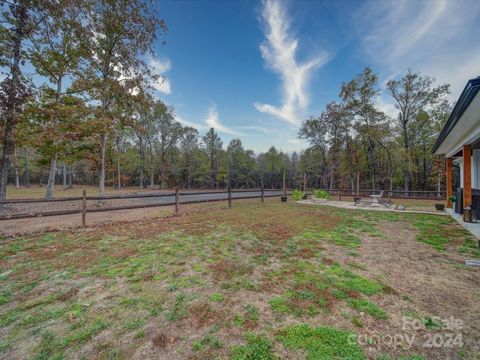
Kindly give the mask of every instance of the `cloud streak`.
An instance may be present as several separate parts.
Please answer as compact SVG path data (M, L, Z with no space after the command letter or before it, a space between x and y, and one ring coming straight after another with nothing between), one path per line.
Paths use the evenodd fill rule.
M209 108L207 117L205 121L205 122L209 127L213 127L214 129L218 131L226 134L239 136L242 135L242 134L222 124L219 118L219 115L215 105L211 105Z
M161 59L152 57L148 57L148 65L155 75L159 75L161 76L158 80L153 82L152 85L156 90L164 94L169 95L171 94L171 86L170 81L166 78L164 76L165 73L171 70L171 63L169 59Z
M217 110L216 105L210 105L208 111L206 118L200 122L195 122L184 119L183 117L177 114L175 116L177 121L181 123L185 126L193 127L199 130L207 130L213 127L217 131L226 134L236 136L245 136L241 133L232 128L225 126L221 121Z
M467 80L480 75L480 44L477 40L480 36L480 28L478 24L480 17L480 1L453 1L441 0L433 2L427 1L387 1L383 2L371 0L354 14L354 20L361 37L361 44L369 60L381 68L381 72L389 72L394 77L405 73L409 66L414 70L436 78L438 82L446 82L452 85L452 100L457 98Z
M265 41L260 46L261 55L268 67L279 75L282 82L282 102L281 106L275 106L270 104L258 103L253 104L257 110L263 113L269 114L296 126L300 125L304 118L305 112L309 104L309 99L308 84L313 71L325 64L328 60L328 53L320 53L303 62L297 61L298 43L298 39L292 34L290 26L290 20L287 15L283 3L279 1L271 0L264 0L261 17L261 21L264 28Z

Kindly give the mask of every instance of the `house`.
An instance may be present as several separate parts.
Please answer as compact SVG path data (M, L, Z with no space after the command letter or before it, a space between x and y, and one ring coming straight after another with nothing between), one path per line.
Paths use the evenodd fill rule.
M435 155L444 155L446 159L446 209L451 208L454 214L463 214L465 209L472 208L473 216L480 220L480 77L468 81L445 125L440 134L432 150ZM454 205L448 198L453 195L457 198ZM468 215L463 219L468 221Z

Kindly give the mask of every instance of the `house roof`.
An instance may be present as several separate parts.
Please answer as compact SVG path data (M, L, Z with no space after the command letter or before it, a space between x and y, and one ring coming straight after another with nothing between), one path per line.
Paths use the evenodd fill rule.
M479 77L472 79L468 81L457 102L445 125L435 143L432 149L432 153L436 153L439 148L444 141L458 122L461 117L472 101L475 97L477 93L480 89L480 75Z

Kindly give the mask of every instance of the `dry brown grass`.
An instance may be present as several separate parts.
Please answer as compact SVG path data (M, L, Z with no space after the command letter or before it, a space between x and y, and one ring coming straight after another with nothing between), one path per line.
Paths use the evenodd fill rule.
M284 347L275 337L287 326L304 322L313 326L326 325L363 334L377 331L386 334L402 333L402 316L434 317L455 317L464 320L463 348L425 349L420 341L411 350L364 347L365 354L372 359L383 353L395 356L417 354L429 359L453 359L472 358L480 351L479 270L462 267L463 261L472 255L458 253L468 235L454 222L442 218L437 228L448 240L444 252L416 239L420 231L414 214L390 214L305 206L292 203L282 204L276 198L261 205L257 200L236 202L231 210L219 203L185 208L181 215L95 226L89 228L5 239L0 245L0 300L0 348L5 358L16 359L43 356L63 355L68 358L112 358L124 356L134 359L180 359L229 358L233 346L245 343L246 332L265 334L273 341L275 354L283 358L299 358L305 354ZM387 319L378 318L348 306L351 300L367 300L389 314ZM342 242L348 236L358 238L360 243ZM383 285L366 296L365 291L379 284ZM272 304L272 299L282 299L276 310ZM361 319L361 325L353 324L353 317ZM425 218L435 224L436 216Z

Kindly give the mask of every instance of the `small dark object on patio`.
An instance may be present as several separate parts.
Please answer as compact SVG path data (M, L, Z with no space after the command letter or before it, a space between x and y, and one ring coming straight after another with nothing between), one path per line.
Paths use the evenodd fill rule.
M281 202L287 202L287 197L286 196L282 196L281 198Z
M445 205L441 203L439 203L435 204L435 206L436 210L443 211L445 207Z
M361 200L361 197L354 197L353 199L354 203L356 203Z
M304 193L303 200L306 200L307 198L307 194L305 194Z
M468 206L463 209L463 221L466 222L471 223L475 221L473 221L472 210L470 206Z

